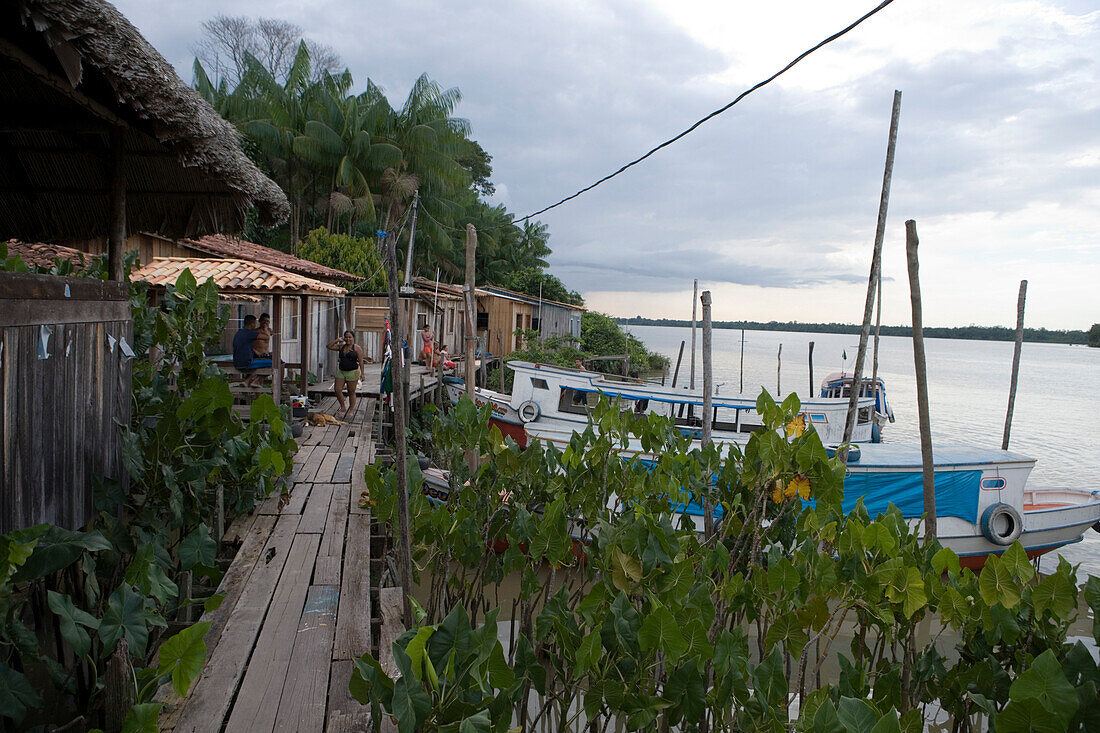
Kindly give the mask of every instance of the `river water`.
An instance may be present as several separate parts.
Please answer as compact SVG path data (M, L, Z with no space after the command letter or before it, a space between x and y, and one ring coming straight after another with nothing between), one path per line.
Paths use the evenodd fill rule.
M1091 420L1100 417L1100 349L1053 344L1024 343L1009 448L1039 459L1027 485L1100 489L1100 430ZM931 426L934 445L962 444L999 449L1003 435L1014 343L955 339L925 339ZM822 378L846 365L849 372L853 369L859 341L858 335L744 330L744 367L741 371L742 331L716 328L713 333L714 378L721 394L743 392L756 396L762 386L774 394L785 395L796 391L803 399L811 394L807 345L814 341L813 394L818 394ZM878 367L897 421L883 428L884 443L917 443L919 438L912 340L904 337L881 337ZM686 343L678 384L685 384L689 374L691 329L675 327L631 326L627 329L653 350L668 356L674 369L681 340ZM1081 542L1062 549L1061 554L1080 567L1079 578L1089 574L1100 576L1100 534L1089 530ZM696 363L696 387L702 385L701 329ZM1041 569L1053 569L1053 553L1044 557ZM863 374L871 374L870 350ZM782 348L777 376L777 356Z

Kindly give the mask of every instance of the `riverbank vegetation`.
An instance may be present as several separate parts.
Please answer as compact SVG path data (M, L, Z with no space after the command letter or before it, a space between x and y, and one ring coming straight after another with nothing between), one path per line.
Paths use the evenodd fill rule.
M534 730L542 722L561 730L671 730L921 731L935 720L965 731L984 724L999 731L1094 730L1100 717L1100 669L1086 645L1066 639L1079 602L1073 567L1063 560L1051 575L1038 576L1018 543L975 575L935 541L924 543L895 510L872 519L861 505L847 515L841 511L844 465L828 456L815 432L801 430L796 395L778 405L764 392L757 405L769 429L755 432L744 447L694 447L664 418L635 416L604 403L595 412L593 424L561 450L537 442L521 451L465 399L448 415L436 414L432 430L435 459L451 470L448 504L432 507L420 492L421 476L415 464L409 468L411 528L421 619L391 646L399 677L390 677L370 654L358 659L349 689L379 720L392 714L401 730ZM704 497L724 516L712 538L705 539L672 513L670 504ZM368 466L365 476L380 519L397 533L395 476ZM618 458L629 437L658 455L651 465ZM1100 580L1090 578L1082 594L1094 614L1100 610ZM482 459L471 474L462 453L473 446Z
M860 334L861 326L857 324L829 323L805 323L794 321L781 322L733 321L713 321L713 328L722 329L847 334ZM970 325L962 327L924 327L924 337L1003 341L1015 341L1015 328L995 326L991 327ZM1024 328L1024 340L1029 342L1075 344L1086 344L1091 334L1081 330L1056 330ZM618 318L618 323L625 325L691 327L691 320L673 319L656 319L637 316L630 318ZM913 332L910 326L882 326L881 335L911 337Z

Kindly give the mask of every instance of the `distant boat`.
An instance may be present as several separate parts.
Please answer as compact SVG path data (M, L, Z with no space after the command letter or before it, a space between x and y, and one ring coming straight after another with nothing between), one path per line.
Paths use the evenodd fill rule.
M874 427L872 442L878 442L881 426L895 421L894 413L888 401L885 384L880 376L873 382L871 377L863 377L859 397L872 399L874 403L874 412L872 418ZM848 399L854 378L852 374L847 374L842 371L828 375L821 381L820 398Z
M489 403L493 412L491 421L523 448L531 434L547 439L552 435L563 435L566 442L574 431L587 428L591 411L602 395L620 400L621 409L643 414L654 413L671 418L681 431L697 440L701 437L703 391L676 388L584 370L551 365L515 361L505 364L515 372L512 395L481 388L474 390L474 402L479 406ZM747 442L749 435L762 427L763 422L756 410L756 398L744 395L714 395L711 402L715 411L713 438L718 442ZM808 399L802 403L800 413L806 426L816 430L824 443L841 443L849 399ZM859 399L857 423L851 442L869 442L872 437L871 415L873 398ZM450 400L456 404L464 390L462 379L445 379Z

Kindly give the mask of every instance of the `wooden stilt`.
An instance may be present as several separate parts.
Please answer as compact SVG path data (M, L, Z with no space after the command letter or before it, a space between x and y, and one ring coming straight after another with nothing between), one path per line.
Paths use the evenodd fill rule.
M918 268L918 239L915 220L907 220L906 225L906 249L912 308L912 334L917 388L919 424L923 471L923 493L925 517L925 541L936 536L936 499L935 494L933 453L930 430L926 364L923 336L922 309Z
M702 351L703 373L703 415L702 446L708 446L711 442L712 436L714 412L712 407L714 387L713 383L712 360L711 299L711 291L703 291L701 298L702 308ZM714 534L713 508L709 499L705 494L702 503L704 519L704 529L705 539L709 540Z
M1010 389L1002 443L1002 450L1008 450L1009 446L1010 434L1014 408L1024 332L1024 318L1027 284L1027 280L1021 280L1018 298L1018 312L1015 344L1011 375Z

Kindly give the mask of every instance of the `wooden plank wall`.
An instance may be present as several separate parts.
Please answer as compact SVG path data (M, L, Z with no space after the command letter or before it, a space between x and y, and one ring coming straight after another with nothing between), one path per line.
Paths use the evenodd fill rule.
M92 476L105 476L127 484L128 477L122 463L120 424L130 423L132 359L125 356L119 344L122 339L133 346L133 327L125 283L0 271L0 481L0 533L48 521L74 530L84 526L93 514ZM44 331L49 336L42 359L39 345Z

